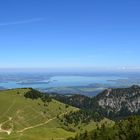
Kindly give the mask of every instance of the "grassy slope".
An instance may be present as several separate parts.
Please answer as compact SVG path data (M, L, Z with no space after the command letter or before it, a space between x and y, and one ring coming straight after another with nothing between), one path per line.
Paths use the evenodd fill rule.
M71 111L75 111L79 109L70 106L66 109L66 105L55 100L53 100L46 106L44 106L44 103L40 100L33 100L24 98L23 94L30 90L31 89L13 89L15 90L1 91L0 92L0 128L3 128L0 131L0 140L60 140L64 140L69 137L74 137L76 134L86 130L90 131L94 129L96 129L96 123L92 122L88 124L81 124L79 125L80 129L75 127L76 131L77 132L72 132L66 130L68 129L63 129L64 127L59 121L56 116L63 117L63 113L67 113ZM9 134L9 136L7 132L1 132L3 130L8 130ZM103 120L105 121L110 123L110 121L108 120ZM104 122L101 122L97 124L101 124ZM74 128L74 125L70 126ZM17 93L19 92L20 94Z
M70 132L67 131L61 128L61 127L57 121L57 116L59 115L63 115L63 113L66 113L72 110L76 110L78 109L72 107L66 108L65 104L63 104L59 102L54 100L51 102L46 106L44 106L44 103L40 100L36 100L26 99L23 97L23 93L24 93L30 90L31 89L14 89L16 90L1 91L0 94L0 122L2 130L2 131L7 129L10 134L9 136L6 132L0 132L0 139L17 140L18 138L20 139L33 140L37 139L38 140L42 140L48 138L48 139L55 138L63 138L75 135L74 133ZM35 128L30 128L31 126L33 127L37 126ZM29 127L28 129L24 131L24 129ZM21 94L17 94L18 91ZM22 131L23 129L23 132L19 132ZM35 125L40 125L38 126Z

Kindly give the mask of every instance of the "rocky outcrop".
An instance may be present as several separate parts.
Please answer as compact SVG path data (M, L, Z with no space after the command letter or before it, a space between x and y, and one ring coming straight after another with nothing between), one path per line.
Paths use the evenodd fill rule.
M108 115L111 111L111 113L118 114L126 113L126 114L130 113L128 114L136 114L140 112L140 87L135 85L131 86L133 87L127 88L110 89L108 89L106 90L97 96L98 100L98 102L99 106L100 106L108 112Z

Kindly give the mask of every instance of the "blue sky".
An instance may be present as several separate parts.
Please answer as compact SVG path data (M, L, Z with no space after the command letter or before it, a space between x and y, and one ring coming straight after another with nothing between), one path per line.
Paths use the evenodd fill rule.
M0 0L0 68L33 68L76 69L80 70L81 69L89 70L100 69L104 70L105 69L109 70L114 69L118 70L123 69L123 70L127 69L138 70L140 69L140 19L140 0Z

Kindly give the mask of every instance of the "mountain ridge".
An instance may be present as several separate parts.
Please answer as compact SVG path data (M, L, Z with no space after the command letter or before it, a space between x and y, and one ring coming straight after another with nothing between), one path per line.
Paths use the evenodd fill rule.
M54 98L55 99L59 101L81 109L87 110L91 112L97 112L102 116L114 119L131 115L139 115L140 113L140 87L137 85L133 85L133 86L126 88L110 88L105 90L94 97L89 97L82 95L70 95L72 96L59 95L57 94L53 96Z

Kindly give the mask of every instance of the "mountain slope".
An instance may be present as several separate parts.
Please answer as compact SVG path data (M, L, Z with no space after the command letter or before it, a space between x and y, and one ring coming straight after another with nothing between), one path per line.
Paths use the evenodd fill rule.
M32 92L32 89L18 89L3 91L0 92L0 139L2 139L15 140L19 138L20 140L24 139L29 140L39 139L38 140L49 138L58 138L64 136L64 138L69 136L73 136L75 133L70 132L63 129L59 123L58 117L63 117L63 115L67 114L71 111L76 111L79 109L72 107L66 107L66 105L55 100L43 101L42 100L44 99L38 98L37 99L25 98L25 95ZM50 129L49 129L48 125L51 125Z

